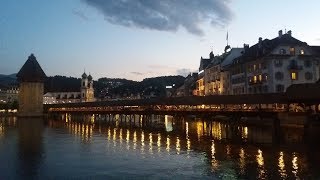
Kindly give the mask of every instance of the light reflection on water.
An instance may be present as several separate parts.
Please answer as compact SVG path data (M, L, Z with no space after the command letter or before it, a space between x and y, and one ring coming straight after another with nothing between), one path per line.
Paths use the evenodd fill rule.
M115 123L98 123L101 116L88 116L81 121L77 121L71 114L64 114L64 121L58 121L48 120L46 128L40 128L32 135L27 135L34 130L30 127L24 129L25 123L17 123L17 119L0 119L0 160L4 162L17 158L16 149L22 154L28 153L34 163L30 163L28 158L23 158L19 161L15 161L9 166L0 165L0 171L8 174L0 175L0 179L7 179L11 177L19 177L25 175L32 177L57 177L56 174L69 177L87 177L91 174L97 177L143 177L148 173L157 174L153 177L193 177L197 178L212 177L225 178L223 177L241 178L268 179L272 178L276 179L314 177L319 177L319 172L314 167L320 166L319 151L314 150L311 154L314 159L308 161L308 147L304 147L300 150L296 148L292 149L286 146L275 147L271 144L266 144L269 138L259 136L273 135L265 128L257 128L244 126L232 127L230 125L219 122L202 121L202 119L188 119L182 118L178 120L171 116L152 116L157 119L147 124L143 116L136 116L140 121L136 123L126 116L115 116ZM13 175L17 168L27 166L34 167L24 170L31 172ZM14 141L20 142L16 148ZM30 152L37 153L30 156ZM21 167L21 163L26 164Z

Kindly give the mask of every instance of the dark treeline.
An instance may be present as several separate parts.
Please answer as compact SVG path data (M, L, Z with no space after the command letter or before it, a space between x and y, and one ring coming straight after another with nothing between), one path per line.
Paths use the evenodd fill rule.
M125 79L113 78L101 78L97 80L99 81L94 81L95 96L99 98L103 98L110 97L108 98L119 97L125 97L138 94L148 96L152 94L155 96L165 96L166 92L165 86L172 86L174 83L176 87L181 86L184 82L185 77L181 76L161 76L163 77L147 78L140 82L138 81L134 81ZM54 76L52 77L48 77L45 82L44 87L46 92L80 92L81 79L72 77L60 76Z
M48 92L79 92L80 90L81 79L79 78L70 77L62 76L50 76L52 77L47 77L44 84L44 89L45 93Z
M107 97L112 98L116 96L119 97L124 97L139 94L145 96L149 96L152 94L155 96L165 96L166 91L165 87L175 84L175 88L181 86L184 82L185 78L182 76L163 76L161 77L147 78L142 81L136 81L124 79L116 78L101 78L94 82L95 94L96 97L103 98ZM51 76L46 78L44 85L44 92L80 92L81 79L72 77L61 76L57 75L58 76ZM9 88L13 86L18 86L15 74L11 75L0 75L0 89L4 89Z

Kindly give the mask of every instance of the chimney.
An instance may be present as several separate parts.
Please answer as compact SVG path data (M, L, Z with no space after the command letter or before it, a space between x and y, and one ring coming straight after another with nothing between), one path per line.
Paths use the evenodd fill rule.
M280 39L283 34L283 31L281 30L279 30L278 35L278 36Z
M246 52L249 48L249 44L244 44L244 52Z
M209 58L212 60L214 57L214 55L212 51L211 51L209 55Z
M259 37L258 47L261 48L262 46L262 37Z
M290 30L286 33L290 36L292 36L292 31Z

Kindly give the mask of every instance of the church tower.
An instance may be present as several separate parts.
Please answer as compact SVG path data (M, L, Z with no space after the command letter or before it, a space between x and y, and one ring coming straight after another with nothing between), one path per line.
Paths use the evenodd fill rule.
M93 83L93 79L91 75L87 76L88 75L84 72L82 75L81 86L81 91L80 89L81 95L81 102L90 102L94 101L94 94Z
M43 110L43 101L44 85L44 81L46 77L45 73L44 72L37 61L35 55L31 54L16 76L18 80L20 85L19 100L19 108L18 113L19 116L28 117L42 116Z

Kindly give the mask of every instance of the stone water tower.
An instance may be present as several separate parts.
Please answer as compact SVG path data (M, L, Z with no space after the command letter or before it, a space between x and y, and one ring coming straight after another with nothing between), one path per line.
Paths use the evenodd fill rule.
M16 76L18 80L20 85L19 100L19 105L18 114L19 116L28 117L33 117L42 116L43 114L43 101L44 85L44 81L46 77L46 75L42 69L37 61L35 55L31 54Z

